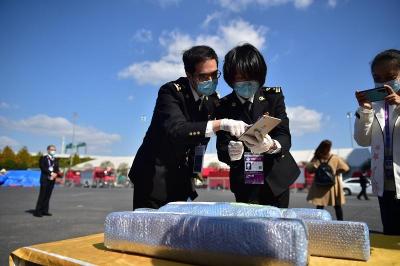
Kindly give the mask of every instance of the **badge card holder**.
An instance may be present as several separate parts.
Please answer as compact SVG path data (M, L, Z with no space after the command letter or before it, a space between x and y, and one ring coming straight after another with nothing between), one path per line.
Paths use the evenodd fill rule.
M244 155L244 178L245 184L264 184L263 160L263 155L254 154L247 152Z
M202 169L204 156L206 148L206 146L204 145L200 145L195 147L194 163L193 168L193 173L201 173Z

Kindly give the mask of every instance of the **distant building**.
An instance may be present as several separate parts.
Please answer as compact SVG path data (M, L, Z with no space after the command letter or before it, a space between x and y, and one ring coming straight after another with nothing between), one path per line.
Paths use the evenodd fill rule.
M344 148L342 149L333 149L332 152L345 159L352 168L356 168L360 167L363 163L371 157L370 149L366 148ZM74 169L82 169L89 166L96 167L100 166L102 162L109 161L117 168L120 164L125 163L130 167L133 161L134 156L106 156L88 155L84 155L84 157L90 157L95 159L74 166ZM299 165L305 162L310 161L314 154L314 150L293 150L291 152L294 158ZM206 153L204 158L203 167L207 167L211 164L218 164L220 168L230 168L226 164L219 161L216 153ZM70 156L68 155L58 155L63 158Z

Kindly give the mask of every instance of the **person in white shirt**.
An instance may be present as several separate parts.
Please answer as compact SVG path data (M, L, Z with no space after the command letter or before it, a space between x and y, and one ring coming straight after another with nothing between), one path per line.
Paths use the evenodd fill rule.
M371 162L371 173L373 192L378 196L383 227L384 234L396 235L400 235L400 50L391 49L382 52L376 55L371 65L372 76L375 83L375 87L379 87L383 86L387 92L387 96L381 101L370 102L364 92L356 91L355 95L359 105L356 115L354 137L357 143L361 146L370 146L372 155Z

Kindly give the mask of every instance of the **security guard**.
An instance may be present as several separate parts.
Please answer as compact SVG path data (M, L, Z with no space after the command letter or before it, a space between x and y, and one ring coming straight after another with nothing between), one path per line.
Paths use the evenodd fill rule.
M227 131L228 135L240 136L245 130L247 126L243 121L236 121L229 119L215 120L214 110L219 104L218 96L215 92L220 74L217 55L213 49L207 46L195 46L183 53L183 61L187 77L181 77L175 81L169 82L162 86L159 91L151 122L142 144L138 150L129 173L129 177L134 185L134 192L133 209L142 208L158 208L172 201L184 201L197 198L197 194L194 189L192 176L196 173L201 172L202 161L207 143L214 132L221 130Z
M225 56L224 67L224 78L228 85L233 88L233 92L222 99L217 112L217 118L222 117L243 121L248 124L253 124L264 114L281 119L281 123L268 134L263 137L260 132L256 132L255 137L245 137L244 143L237 138L223 132L217 132L217 141L218 159L230 165L230 181L231 189L235 196L237 202L253 203L281 207L288 207L289 201L289 187L299 175L300 171L289 150L291 146L291 137L289 129L289 120L287 116L283 93L280 87L264 87L267 67L262 55L255 47L249 44L245 44L234 48Z
M55 158L56 149L55 145L48 145L47 150L48 154L41 156L39 160L39 164L41 172L40 179L40 190L35 210L33 215L37 217L48 216L53 216L49 211L49 203L53 188L54 188L56 178L61 178L61 173L59 167L59 163L57 158Z

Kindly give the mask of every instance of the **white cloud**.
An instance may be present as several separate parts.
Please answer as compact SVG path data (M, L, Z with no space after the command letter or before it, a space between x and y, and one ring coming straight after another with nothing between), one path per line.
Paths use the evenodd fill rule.
M0 136L0 148L4 148L5 146L9 146L13 148L20 146L21 146L19 142L14 139L11 138L6 136Z
M0 103L0 109L18 109L19 107L18 105L12 104L2 101Z
M8 128L8 129L30 133L37 135L43 136L60 137L65 136L71 138L73 125L70 121L62 117L51 117L44 114L40 114L17 121L11 121L4 117L0 116L0 127ZM87 142L89 152L102 152L109 146L115 142L119 141L122 138L117 134L110 134L97 129L93 127L85 127L77 125L75 127L75 141L80 142Z
M282 5L289 3L292 3L296 8L300 9L304 9L311 5L313 2L313 0L220 0L218 1L220 5L222 8L235 12L239 12L243 11L250 5L256 5L265 8Z
M180 76L185 75L182 59L183 52L194 45L207 45L213 48L221 59L225 54L229 50L240 43L249 42L259 49L264 47L266 39L267 28L263 26L255 26L241 19L233 20L224 25L219 26L215 35L207 35L203 34L193 37L187 34L178 31L164 32L159 39L160 44L165 48L165 54L159 61L147 61L134 63L118 73L120 78L133 78L138 84L148 84L159 85L170 80L173 80Z
M9 104L5 102L0 102L0 109L7 109L11 107L10 104Z
M313 2L313 0L294 0L294 4L296 8L302 9L306 8L312 4Z
M158 4L159 3L161 7L165 8L172 5L177 6L180 4L181 0L158 0Z
M296 106L294 107L287 107L287 114L289 118L290 122L290 129L292 134L296 136L301 136L307 133L316 132L320 131L323 114L311 109L307 109L306 107L302 106Z
M328 0L328 5L333 8L335 8L337 4L337 0Z
M150 42L152 39L152 32L150 30L144 29L140 29L138 30L137 30L134 36L134 38L136 41L143 42Z
M202 26L204 27L208 27L210 23L216 20L220 19L223 14L224 13L219 12L215 12L209 15L207 15L206 19L203 21Z

